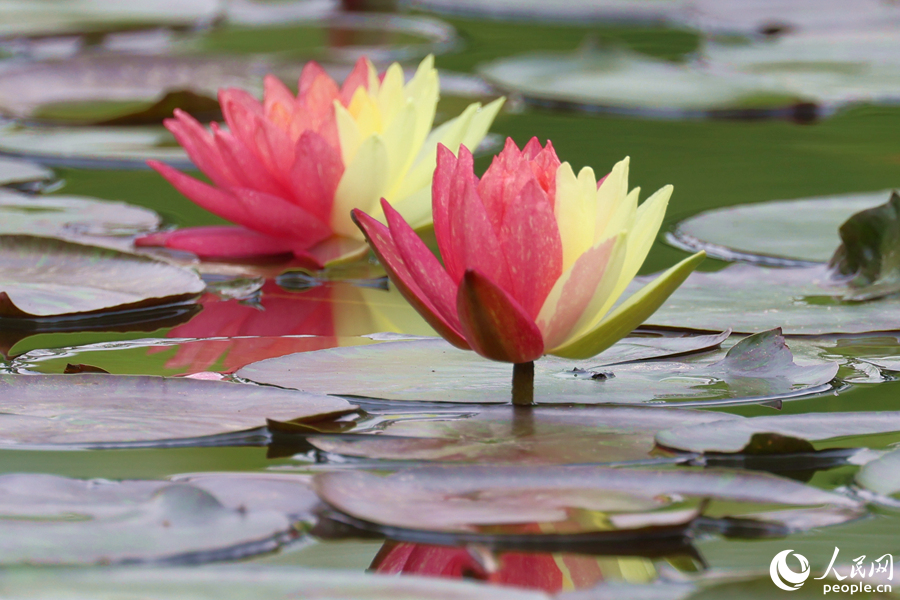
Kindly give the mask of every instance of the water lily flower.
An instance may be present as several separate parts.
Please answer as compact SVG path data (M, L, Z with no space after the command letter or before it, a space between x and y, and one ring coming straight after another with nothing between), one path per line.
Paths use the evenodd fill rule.
M218 96L228 130L214 123L208 130L182 110L164 122L198 168L210 179L211 185L188 176L163 162L147 162L192 202L239 226L198 227L151 235L137 239L137 245L159 245L185 250L207 258L240 258L293 253L298 258L322 266L362 255L368 250L359 231L350 220L350 210L358 207L382 219L378 200L387 197L414 228L431 224L430 187L438 142L453 149L480 143L502 104L502 98L482 108L480 103L471 104L462 114L432 130L439 93L438 75L430 55L421 63L412 79L405 83L401 65L393 63L381 77L367 58L360 59L341 87L313 61L303 68L296 97L273 75L266 76L262 103L241 89L222 89Z
M639 188L628 190L628 159L621 160L599 184L592 169L587 166L576 175L569 163L560 162L550 141L543 148L535 137L522 150L510 139L480 180L474 175L472 154L462 145L457 156L447 147L439 146L432 196L435 232L443 266L386 199L381 201L388 225L357 209L352 214L397 288L439 334L458 348L474 350L485 358L525 365L546 354L572 358L592 357L631 332L656 310L704 258L701 252L675 265L614 308L615 303L638 272L658 234L673 187L665 186L638 206Z

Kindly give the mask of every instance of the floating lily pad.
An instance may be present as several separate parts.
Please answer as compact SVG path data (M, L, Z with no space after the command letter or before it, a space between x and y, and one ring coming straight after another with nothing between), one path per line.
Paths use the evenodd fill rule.
M900 490L900 471L898 467L900 463L900 450L894 450L863 465L856 475L856 482L863 487L876 493L886 496L897 494Z
M118 168L145 169L147 160L159 160L180 169L194 169L193 164L168 131L161 126L139 127L50 127L6 128L0 136L0 152L11 155L27 157L39 163L60 166L83 168Z
M5 69L0 74L0 112L9 117L81 124L160 124L163 118L170 117L174 108L181 108L201 118L219 117L217 91L224 87L239 87L261 96L263 76L273 70L273 64L260 60L226 57L117 54L77 55L69 59L43 61Z
M0 185L4 186L49 180L53 178L53 173L48 169L39 165L26 160L6 157L0 157Z
M387 528L459 534L492 533L495 537L515 533L517 525L542 522L544 532L567 533L640 531L668 525L684 525L696 515L699 505L690 501L705 498L752 503L803 506L825 505L836 508L857 509L860 504L850 498L787 480L763 474L716 470L696 471L676 470L658 471L579 466L514 467L494 466L456 466L411 469L384 476L359 471L320 474L314 478L315 490L325 502L361 522ZM580 512L585 518L572 518Z
M672 117L701 117L724 111L743 110L770 111L789 108L796 102L796 98L767 85L757 77L726 72L710 72L698 63L677 64L622 50L589 50L574 54L552 54L526 55L500 59L482 66L480 72L490 82L503 90L520 94L526 99L544 104L588 108L593 111Z
M717 423L707 423L679 426L656 434L657 443L666 447L690 452L709 453L733 453L766 454L796 451L805 447L812 451L811 442L854 436L872 435L900 431L900 412L832 412L731 419Z
M271 600L293 600L297 598L320 600L339 598L350 600L550 600L543 592L457 580L422 577L366 574L356 571L318 570L252 565L230 565L224 568L212 567L190 568L127 568L78 570L16 569L4 574L0 589L6 596L24 600L96 600L100 597L117 598L132 596L136 590L157 600L257 600L262 597Z
M78 196L33 196L0 189L0 234L24 234L48 237L55 237L86 243L118 248L124 250L131 246L131 236L153 231L159 227L161 219L154 211L122 202L107 201Z
M716 272L694 272L648 320L645 325L685 330L718 331L728 326L741 333L760 332L779 326L787 335L856 334L900 329L900 297L894 296L863 302L843 300L852 289L835 281L826 266L778 269L746 264L736 264ZM622 296L627 297L647 281L638 277Z
M407 4L421 10L473 18L487 18L519 21L525 20L570 22L580 24L590 22L661 23L675 17L683 2L669 0L665 2L641 0L574 0L565 1L553 0L547 1L521 0L408 0Z
M144 376L119 376L86 373L69 375L0 375L0 444L7 446L52 446L61 444L87 447L193 445L205 441L192 438L243 431L263 427L267 418L283 421L317 420L351 411L354 407L342 399L293 391L212 381Z
M792 200L764 202L726 207L704 212L679 223L668 238L677 245L695 250L704 250L711 256L725 260L739 260L777 266L808 262L827 263L841 242L838 232L839 227L854 213L883 204L890 195L890 191Z
M29 319L137 309L187 300L200 294L206 286L194 272L150 258L106 248L78 244L62 240L21 235L1 235L0 240L0 318L15 319Z
M169 478L174 482L187 484L203 490L217 498L223 504L231 508L242 508L252 510L270 510L282 513L295 520L314 521L313 511L320 505L319 499L310 486L311 476L285 473L216 472L183 474Z
M517 409L512 414L508 407L483 407L461 411L381 416L378 426L366 434L347 433L333 436L313 436L308 441L318 449L337 454L383 460L411 460L532 464L604 464L652 460L653 434L669 428L739 418L727 414L683 409L617 408L533 408Z
M0 37L16 37L36 35L112 31L144 26L175 25L191 25L212 19L219 13L221 5L219 0L149 0L138 3L123 3L116 0L68 0L63 3L52 0L4 0L0 6L5 18L0 26Z
M536 403L692 405L699 403L709 404L758 402L780 398L791 398L827 390L838 369L837 363L819 360L817 364L797 365L779 333L773 331L741 340L728 351L681 359L617 364L619 352L630 353L631 337L592 359L576 361L547 356L535 362L535 399ZM510 401L511 365L485 360L474 353L456 349L442 340L425 339L303 353L264 361L247 366L237 372L237 376L262 383L341 395L388 400L471 403L505 403ZM335 381L334 372L352 372L354 377ZM639 343L647 345L649 338L642 338Z
M291 521L283 512L249 506L225 506L213 495L196 486L148 481L113 482L104 480L83 481L48 475L13 474L0 477L0 535L0 564L55 565L78 565L147 562L203 562L237 558L274 550L292 538Z

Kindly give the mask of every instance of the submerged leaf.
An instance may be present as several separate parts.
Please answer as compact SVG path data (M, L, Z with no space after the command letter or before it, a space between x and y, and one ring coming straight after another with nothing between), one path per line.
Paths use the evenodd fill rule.
M596 357L578 361L546 356L535 362L534 401L539 404L675 404L679 405L760 402L781 398L793 398L827 390L838 368L837 364L825 359L810 357L803 366L795 365L780 336L774 331L740 341L724 357L721 351L682 358L618 364L618 357L633 355L633 338L627 338ZM327 349L261 361L238 370L237 376L262 383L341 395L388 400L468 403L506 403L510 401L510 365L484 360L473 353L455 349L443 340L421 339L384 343L361 347ZM335 372L353 372L354 378L334 378ZM639 344L646 345L654 338L637 338Z
M339 398L257 386L182 378L168 378L145 376L115 376L85 373L65 375L0 375L0 446L50 446L61 444L89 447L138 445L197 445L204 441L193 438L248 430L263 427L268 417L284 421L321 419L351 411L356 407Z
M206 286L195 273L152 258L94 246L89 246L56 239L21 235L0 235L0 318L15 319L28 319L136 309L188 300L200 294Z

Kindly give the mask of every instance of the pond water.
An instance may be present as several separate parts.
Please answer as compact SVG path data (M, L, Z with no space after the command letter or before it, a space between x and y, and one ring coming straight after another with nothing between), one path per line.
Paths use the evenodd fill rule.
M368 412L326 424L281 425L274 407L269 431L228 424L229 437L204 439L216 430L182 428L184 420L217 421L216 391L190 392L194 405L166 404L181 391L133 392L100 386L65 416L71 426L89 428L95 420L141 431L142 410L170 410L171 445L104 442L54 446L38 433L19 438L19 424L0 431L0 474L46 474L78 479L161 480L187 474L227 474L204 487L223 504L220 515L195 498L168 498L142 488L112 501L84 496L70 509L51 483L7 481L7 493L46 492L46 522L66 521L70 529L8 531L0 541L0 590L12 597L55 597L45 580L100 598L100 583L150 588L169 577L142 574L141 564L110 575L104 563L192 564L202 578L207 561L312 569L268 575L273 598L331 568L343 570L344 596L469 597L464 590L386 590L354 577L370 570L484 580L553 593L604 585L585 598L775 597L768 573L774 556L787 549L806 558L813 577L824 574L836 551L837 584L857 563L865 565L863 583L891 583L868 566L900 552L900 515L890 495L900 489L891 456L878 457L900 441L900 428L888 424L900 396L897 304L887 305L857 337L786 338L799 365L840 364L837 381L789 382L791 392L808 385L815 393L772 403L786 377L760 387L702 369L725 353L691 359L650 386L708 387L726 399L728 386L750 390L757 403L691 407L690 416L628 416L603 410L690 410L594 407L569 421L561 411L523 416L510 407L379 402L355 396L389 397L390 352L379 372L341 361L389 341L359 337L384 331L417 336L435 334L369 261L315 277L307 273L282 276L283 263L204 266L207 291L194 306L118 320L1 320L4 377L62 373L71 362L120 375L231 374L253 362L294 353L341 349L334 362L290 366L319 374ZM562 160L603 171L630 155L632 181L648 193L670 183L676 188L661 232L703 211L739 204L885 191L900 183L899 109L891 86L861 80L809 83L807 89L750 81L669 83L666 73L695 77L696 60L716 62L717 45L776 44L758 35L723 41L693 22L648 14L647 5L682 5L661 1L618 3L637 7L629 19L593 14L593 20L506 20L426 2L400 19L354 12L328 21L334 9L317 2L232 2L229 17L217 20L217 2L189 2L161 15L88 16L0 3L22 26L0 30L0 108L9 120L0 132L0 151L49 168L45 183L13 183L26 193L99 198L153 210L166 228L226 223L187 200L156 173L142 166L144 154L184 163L175 143L153 128L174 106L147 109L170 79L201 96L222 83L260 91L262 75L270 70L293 84L303 61L316 58L343 77L358 54L366 51L383 67L395 58L411 69L431 51L445 83L437 120L457 115L469 102L510 95L474 163L482 173L507 136L523 146L532 137L551 140ZM803 422L769 442L775 449L750 457L700 451L650 450L655 432L706 423L708 416L766 417L856 412L854 427ZM616 479L600 472L569 473L545 489L535 483L561 463L596 469L644 467L684 475L712 474L759 494L691 491L707 483L660 484L648 495L615 494L566 506L566 519L546 517L559 496L583 494L577 481ZM514 498L478 507L494 517L473 528L450 522L458 504L493 494L464 487L467 476L427 470L460 458L467 462L535 465L522 482L502 473ZM593 52L627 57L622 66L558 62L540 71L497 61L560 56L581 59ZM737 324L747 308L737 299L720 307L712 330L754 333L770 327ZM656 273L689 255L659 239L640 273ZM25 500L0 499L0 529L35 519ZM848 30L798 28L797 36L839 39L869 27L873 38L888 25L848 23ZM440 445L367 445L358 438L365 432L440 441ZM309 477L325 474L315 488L332 507L331 519L310 518ZM822 511L749 523L736 517L820 504ZM214 576L176 584L193 593L225 594ZM403 482L373 483L371 477L405 467L427 467ZM634 522L585 526L627 506ZM816 218L813 206L784 213L786 227ZM79 571L53 572L40 584L34 565L79 565ZM448 377L488 376L474 358ZM64 387L27 398L74 402ZM236 576L232 597L256 597L253 586ZM122 550L116 535L162 540ZM423 353L422 368L447 366L445 355ZM104 414L91 412L102 398L127 398ZM416 526L451 514L438 535ZM728 263L709 257L699 269L718 272ZM603 365L623 386L630 370ZM90 235L96 217L66 231ZM322 596L335 579L308 583ZM802 593L818 594L823 581L809 580ZM264 520L291 513L293 527ZM183 65L206 57L216 64L199 69ZM209 550L181 543L192 538L209 540ZM726 429L710 438L732 440L742 434ZM111 120L138 111L140 124ZM517 509L527 515L518 521L497 517ZM259 523L234 516L259 509ZM777 235L764 254L780 255ZM17 546L9 540L25 535L35 543ZM742 480L769 471L779 479ZM860 503L876 491L885 494L878 502ZM682 438L707 440L692 428ZM298 506L271 508L286 497ZM757 434L782 430L760 423ZM807 484L785 492L780 482ZM720 89L741 90L713 101ZM243 380L268 382L241 371ZM802 564L788 558L791 573Z

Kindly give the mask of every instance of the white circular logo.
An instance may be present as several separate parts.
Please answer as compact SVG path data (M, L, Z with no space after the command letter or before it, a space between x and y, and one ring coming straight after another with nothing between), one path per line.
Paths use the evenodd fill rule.
M794 591L800 588L810 575L810 568L807 559L802 555L794 553L800 564L800 572L794 572L787 564L787 558L793 551L789 549L778 553L773 559L770 564L770 576L774 584L781 589L787 591Z

